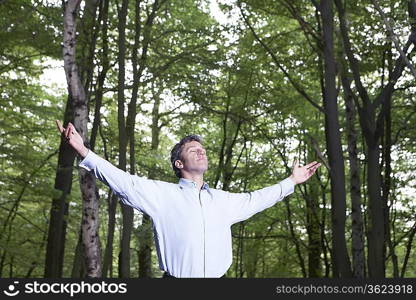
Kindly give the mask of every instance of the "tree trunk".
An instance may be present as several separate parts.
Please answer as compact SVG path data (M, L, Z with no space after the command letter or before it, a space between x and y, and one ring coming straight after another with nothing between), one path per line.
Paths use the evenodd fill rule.
M5 250L4 249L0 262L0 273L2 276L3 272L3 268L4 268L6 264L6 260L8 252ZM5 244L8 245L10 241L11 237L11 226L9 226L7 239ZM12 259L12 256L11 257Z
M126 45L125 31L126 25L126 20L128 8L128 0L123 0L122 3L121 8L118 8L118 20L119 18L118 27L118 46L119 50L118 55L118 62L119 66L118 75L118 118L119 140L119 168L126 171L127 136L124 113L125 98L124 94L125 82L125 67ZM123 221L119 258L119 278L130 278L130 245L133 220L133 210L131 207L121 203L121 208Z
M138 237L139 241L139 249L138 253L139 267L139 278L148 278L152 277L152 247L153 241L152 226L152 222L151 218L147 214L143 214L142 224L139 229L139 233ZM160 93L163 89L159 89L159 90L154 97L154 103L152 111L152 124L151 128L152 132L151 151L152 154L156 154L158 150L160 138L160 132L159 119ZM148 179L157 179L156 164L151 168L148 173Z
M140 6L142 1L136 0L135 11L135 41L132 52L133 82L132 96L130 101L127 122L127 134L130 140L130 156L131 172L134 173L135 161L135 134L134 129L138 92L141 76L146 66L147 55L152 35L151 34L154 21L159 5L159 1L155 0L152 5L152 9L149 14L143 28L142 52L139 60L138 51L140 43L140 36L142 32L140 16L141 12ZM143 213L142 225L140 229L138 258L139 262L139 277L143 277L148 278L152 277L152 262L151 258L153 234L152 233L152 222L149 216ZM158 125L159 117L159 106L160 100L158 95L155 100L152 116L153 123L152 126L152 145L151 152L157 151L159 140L159 129ZM154 179L156 174L150 172L149 179Z
M382 189L383 193L382 193L384 208L384 218L386 237L386 241L389 251L391 258L393 269L393 277L398 279L399 275L399 271L398 258L395 252L395 246L392 240L391 234L390 221L390 211L391 205L389 205L389 198L391 187L391 175L392 171L391 164L391 154L392 140L391 107L391 103L389 100L386 104L385 131L383 138L385 142L383 146L384 151L383 154L383 159L385 167L384 170L384 177Z
M10 259L9 268L9 278L13 278L14 276L13 263L14 265L14 255L11 255Z
M380 278L384 277L385 272L384 233L384 206L382 202L381 191L381 173L379 161L380 155L379 144L376 143L372 145L368 145L368 150L367 157L368 165L367 180L369 200L369 216L370 218L368 244L368 259L369 273L370 277L376 277Z
M385 209L386 205L381 194L382 185L380 160L380 138L384 130L384 124L386 113L386 109L391 101L394 85L401 76L406 64L402 55L397 58L393 72L390 73L388 84L381 89L381 91L374 101L370 101L369 95L363 85L359 68L359 64L354 55L349 37L345 12L344 5L341 0L335 0L339 15L341 34L343 42L343 47L348 58L349 63L353 76L355 85L362 101L362 106L357 99L355 103L359 113L359 118L362 131L364 135L367 146L367 151L366 155L368 163L367 179L369 202L369 216L370 222L368 232L368 267L370 277L382 278L385 277L385 225L386 221ZM413 26L416 14L416 0L411 0L408 7L409 11L409 15L412 23L411 27L412 31L403 49L403 51L406 55L416 33L416 27ZM376 115L376 109L381 107L380 112Z
M152 226L152 222L151 218L147 215L143 214L141 226L138 229L138 239L139 243L138 258L139 270L138 274L139 278L152 278L152 245L153 241Z
M82 57L80 57L80 72L80 78L87 96L87 99L90 99L90 94L92 86L93 81L93 77L94 71L96 64L94 64L94 58L98 33L100 30L100 25L102 16L101 11L99 16L97 19L97 10L100 4L101 0L89 0L85 2L85 7L84 7L82 19L80 20L81 26L80 34L78 40L81 47L77 48L82 51Z
M324 78L325 88L324 93L325 125L325 129L329 163L330 167L331 191L331 215L332 227L333 259L334 263L333 270L334 277L351 277L352 275L345 239L346 199L344 167L344 162L342 154L340 130L338 117L337 96L335 81L336 74L335 65L333 39L333 6L331 0L322 0L321 4L324 50Z
M356 113L352 97L353 97L350 86L351 81L342 69L341 79L343 87L346 110L346 127L348 144L348 148L350 183L350 187L351 207L352 211L351 215L352 223L352 242L351 246L352 250L353 274L353 278L364 278L365 274L364 238L363 225L361 193L360 171L357 146L357 134L355 126Z
M53 199L52 205L50 213L50 217L48 239L46 250L45 272L44 274L45 278L58 278L62 277L63 263L65 248L65 243L68 211L67 194L66 192L62 192L60 197Z
M405 273L409 258L411 253L412 245L416 232L416 221L411 228L408 240L406 247L406 252L401 272L401 278L404 278Z
M321 236L320 234L321 230L320 226L319 209L319 186L317 180L314 178L310 178L309 188L309 192L304 194L306 205L306 210L308 241L308 274L309 278L315 278L322 277L321 254L322 251L321 246ZM309 153L309 157L308 161L313 161L315 158L310 149Z
M76 30L76 18L78 9L81 1L79 0L65 2L64 19L64 44L63 48L64 66L68 87L68 92L74 103L74 126L88 146L87 126L88 118L88 113L87 100L84 88L79 77L78 68L75 60ZM101 257L100 242L98 232L98 215L99 211L98 206L98 195L94 175L82 168L79 168L80 184L83 201L82 229L83 243L85 251L87 274L88 277L101 277Z
M235 277L238 278L243 276L239 274L242 274L243 265L242 261L242 257L244 242L244 229L245 223L241 221L238 225L238 237L237 244L235 259L234 258L235 266ZM237 230L237 229L233 229L236 230Z
M93 68L93 55L96 45L96 37L99 26L96 26L96 30L93 30L96 23L95 18L96 10L98 6L98 1L92 1L86 4L86 12L82 21L82 26L86 26L81 37L83 41L81 49L89 49L87 52L83 51L81 60L82 64L81 76L81 80L84 86L84 90L88 90L91 82L92 82ZM98 77L98 86L96 87L94 120L90 140L90 148L93 152L98 131L98 127L100 120L100 110L102 101L102 90L107 70L105 62L103 62L103 67L102 71ZM77 242L73 264L72 275L73 278L80 278L84 277L86 272L85 257L83 254L84 250L82 243L82 223L81 223L78 242ZM108 0L101 2L99 18L98 23L103 19L103 45L107 42L106 38L108 5ZM104 45L103 56L106 57L107 52ZM93 35L90 34L94 31Z
M221 146L218 159L218 167L216 171L216 174L214 182L214 187L216 188L220 180L222 171L224 168L225 146L226 148L227 136L228 131L227 128L228 116L230 108L230 98L228 94L226 105L224 116L222 123L223 138L222 139Z
M76 246L73 264L71 275L71 278L84 278L86 274L85 256L84 253L85 253L83 245L82 230L82 226L81 224L80 229L78 236L78 241Z
M58 165L55 178L55 188L61 191L60 197L53 198L50 212L49 225L49 229L46 249L44 278L58 278L62 277L63 260L64 256L65 248L66 231L68 214L69 210L68 211L67 195L71 192L73 166L76 153L64 140L61 140L58 157ZM64 125L66 126L69 122L73 122L73 99L68 95L64 116Z
M325 268L325 272L324 277L326 278L330 277L331 270L330 255L331 250L329 246L329 243L326 238L326 225L327 213L326 202L327 204L326 197L327 197L326 192L326 188L322 188L321 190L322 200L322 205L323 209L321 211L321 224L320 226L321 246Z
M102 50L101 61L102 69L99 75L98 74L97 85L95 91L95 98L94 119L92 128L91 133L91 138L90 142L91 150L94 151L96 138L100 124L100 118L101 114L100 111L102 103L104 84L109 67L108 50L108 20L109 0L102 0L100 8L100 14L102 21Z
M118 199L116 195L111 192L110 191L107 199L108 205L107 213L108 211L108 223L107 242L104 254L103 265L103 269L102 274L104 278L111 277L108 273L111 269L113 258L113 249L114 235L116 220L116 215L117 201Z

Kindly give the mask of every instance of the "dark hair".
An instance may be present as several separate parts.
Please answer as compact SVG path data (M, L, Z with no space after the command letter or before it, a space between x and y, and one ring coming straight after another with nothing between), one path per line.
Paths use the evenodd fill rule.
M182 159L181 156L182 149L185 144L189 142L195 141L200 143L201 145L202 143L202 138L197 135L192 134L187 136L183 138L175 145L171 151L171 164L176 176L181 179L181 173L180 169L175 166L175 162Z

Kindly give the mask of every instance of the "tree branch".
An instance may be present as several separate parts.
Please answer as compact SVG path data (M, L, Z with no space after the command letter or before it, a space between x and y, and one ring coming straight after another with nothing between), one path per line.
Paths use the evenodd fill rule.
M415 78L416 80L416 70L412 63L410 62L402 48L396 34L394 32L389 20L381 8L377 0L372 0L372 2L376 10L378 11L382 18L388 32L393 42L396 49L400 54L401 58L402 58L406 65L410 70L412 74Z
M320 112L325 113L324 109L319 105L313 101L311 97L307 94L305 90L300 87L293 79L290 75L283 67L276 56L273 52L259 37L250 23L243 10L239 1L238 4L242 16L246 24L249 28L255 38L263 47L272 58L278 67L284 74L288 79L289 81L296 90L300 94L311 104L320 111Z

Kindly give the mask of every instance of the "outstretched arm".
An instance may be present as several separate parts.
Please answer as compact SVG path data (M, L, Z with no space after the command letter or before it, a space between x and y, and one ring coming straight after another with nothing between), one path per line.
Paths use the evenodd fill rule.
M162 188L164 183L155 180L151 180L130 174L118 168L85 147L82 138L70 122L66 129L62 125L57 119L56 123L59 130L63 137L83 159L78 165L88 171L92 171L97 178L111 188L120 198L123 203L146 213L151 216L153 216L159 205L157 198L158 191Z
M65 129L62 124L59 120L56 120L56 122L58 129L62 136L73 149L83 158L88 154L89 149L85 147L84 143L82 138L76 130L72 123L68 123L68 125Z
M287 196L293 193L295 185L304 182L310 178L321 164L316 162L313 162L301 167L296 159L293 165L292 173L289 177L274 185L262 189L247 193L229 193L227 203L230 214L231 224L245 220L257 213L272 206L277 202L282 200Z

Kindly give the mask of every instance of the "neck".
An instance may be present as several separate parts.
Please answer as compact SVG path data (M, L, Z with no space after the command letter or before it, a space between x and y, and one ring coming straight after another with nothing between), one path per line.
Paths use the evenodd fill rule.
M182 172L182 178L194 181L196 183L198 191L199 190L202 188L204 182L203 179L203 174L195 174L186 172Z

